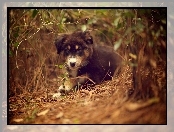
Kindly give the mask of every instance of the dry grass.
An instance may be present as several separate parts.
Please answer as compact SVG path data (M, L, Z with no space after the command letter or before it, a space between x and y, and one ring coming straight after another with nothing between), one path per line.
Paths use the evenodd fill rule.
M125 66L125 67L121 74L117 77L110 81L103 82L101 85L97 85L93 87L89 87L85 89L81 89L75 92L69 93L70 94L57 99L53 99L52 96L56 90L58 85L57 81L53 81L48 84L38 91L26 94L22 94L18 96L14 96L9 98L9 103L10 107L9 116L10 118L9 123L12 124L166 124L166 104L158 97L150 98L145 101L141 100L135 101L131 96L134 90L132 87L132 71L129 66ZM49 88L49 91L45 90Z

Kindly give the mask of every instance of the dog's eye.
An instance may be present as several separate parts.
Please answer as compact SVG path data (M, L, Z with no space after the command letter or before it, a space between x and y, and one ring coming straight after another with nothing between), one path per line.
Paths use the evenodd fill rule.
M76 50L76 53L80 56L84 55L83 54L83 50L84 49L80 48Z
M81 53L83 52L83 49L79 47L76 51L76 52Z
M77 51L81 51L82 49L80 46L77 50Z

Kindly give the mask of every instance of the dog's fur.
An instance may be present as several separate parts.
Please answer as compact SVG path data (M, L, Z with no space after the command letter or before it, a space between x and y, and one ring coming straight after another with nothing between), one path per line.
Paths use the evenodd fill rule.
M122 58L110 47L106 46L95 45L95 44L92 37L88 31L83 32L79 31L76 31L71 34L67 34L60 36L57 40L56 38L55 44L57 49L57 53L61 56L62 56L65 68L68 74L68 79L59 87L59 91L60 93L64 93L67 91L69 91L79 84L83 84L88 81L93 83L98 84L105 80L111 80L115 72L117 73L119 71Z

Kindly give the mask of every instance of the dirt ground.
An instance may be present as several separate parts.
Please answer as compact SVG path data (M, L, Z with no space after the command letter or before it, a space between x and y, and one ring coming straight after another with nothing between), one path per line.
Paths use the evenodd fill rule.
M28 95L23 94L19 96L9 98L10 107L8 116L9 124L166 124L166 100L158 97L151 98L143 101L142 100L136 101L131 100L130 97L133 91L132 86L130 67L126 67L126 69L123 74L116 78L111 81L104 82L100 85L96 85L95 87L91 87L87 89L81 89L75 92L70 93L69 95L63 96L59 98L52 98L52 96L56 90L57 81L51 81L49 87L50 91L47 92L43 91L38 92ZM126 74L128 78L123 78Z

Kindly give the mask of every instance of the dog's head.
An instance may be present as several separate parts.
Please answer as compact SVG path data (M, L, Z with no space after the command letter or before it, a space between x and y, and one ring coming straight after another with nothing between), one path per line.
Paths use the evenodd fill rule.
M57 53L63 56L65 63L68 68L68 69L72 70L76 70L83 66L85 66L88 62L88 60L92 54L93 50L92 51L93 39L92 37L88 31L84 32L78 31L71 34L65 34L59 37L59 38L55 40L55 44L57 49Z

